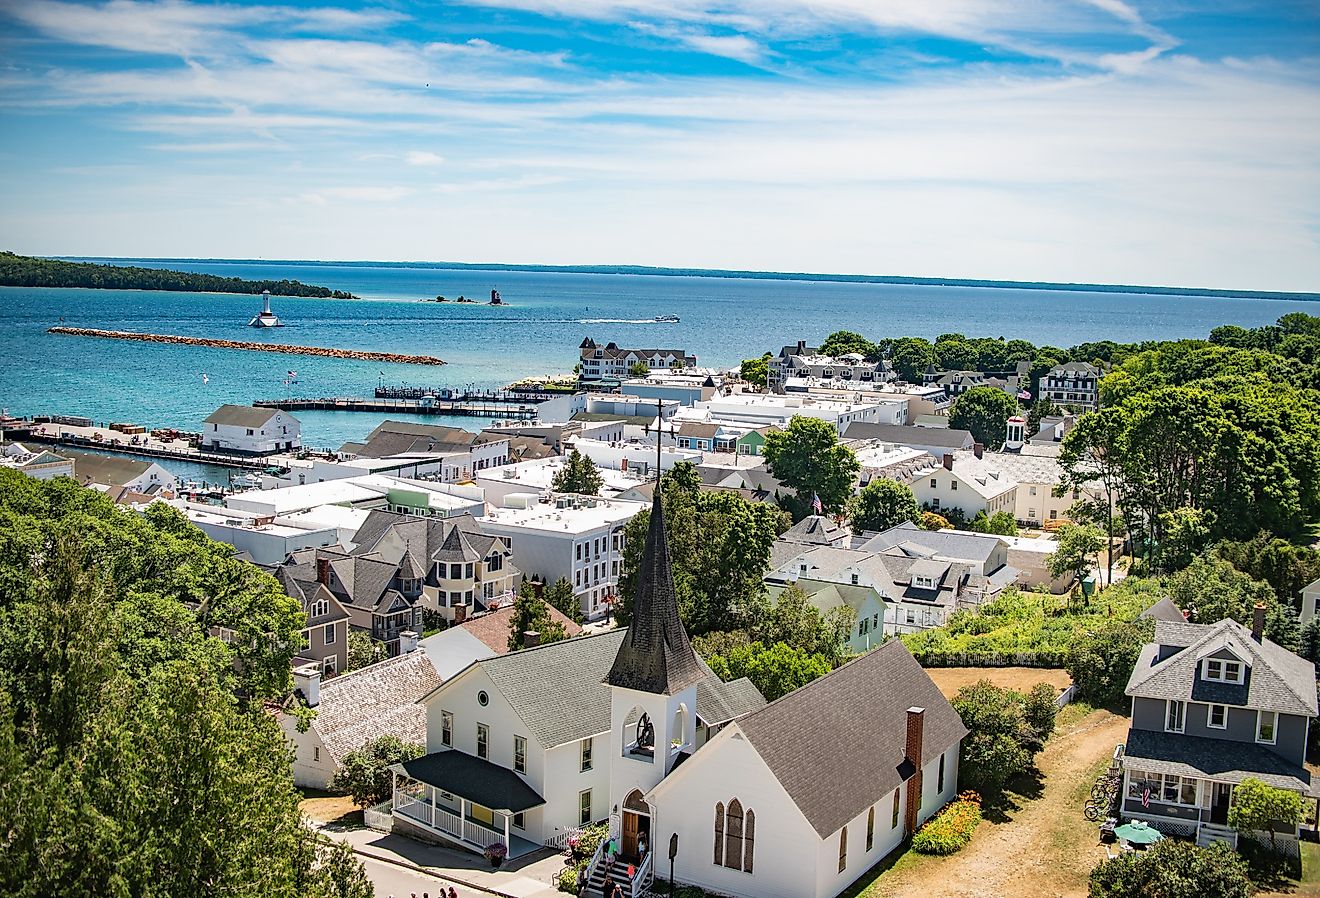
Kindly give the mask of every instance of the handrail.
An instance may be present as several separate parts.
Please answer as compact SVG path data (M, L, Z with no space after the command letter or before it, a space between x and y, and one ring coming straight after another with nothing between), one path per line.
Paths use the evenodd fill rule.
M641 863L631 883L631 898L638 898L645 893L651 882L653 852L648 851Z
M606 838L600 840L593 854L584 871L583 880L589 880L594 873L603 856L603 853L610 840Z

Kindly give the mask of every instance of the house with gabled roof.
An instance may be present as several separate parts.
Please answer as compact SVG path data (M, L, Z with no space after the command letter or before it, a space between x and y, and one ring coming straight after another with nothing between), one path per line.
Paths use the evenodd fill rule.
M327 586L313 579L298 579L311 572L306 566L280 565L273 572L286 594L299 600L302 609L306 617L306 626L303 631L303 645L293 662L295 667L311 662L319 666L324 677L330 677L347 668L348 659L347 650L349 621L351 616L346 608Z
M675 878L728 896L834 896L912 833L956 793L959 744L967 732L956 713L900 642L894 641L769 705L746 679L722 684L694 652L678 613L662 507L655 499L640 564L633 616L626 631L573 639L476 661L421 700L427 711L427 755L395 766L393 814L396 830L477 851L501 841L515 858L545 844L559 844L580 826L606 820L619 863L605 863L599 849L584 873L588 894L606 894L616 884L635 897L655 884L656 852L676 843Z
M249 455L266 455L284 451L301 449L300 422L291 413L277 409L227 404L222 406L204 420L200 445L203 450Z
M297 689L288 701L302 703L317 713L305 731L299 731L297 716L282 712L278 715L281 727L294 749L293 772L295 784L304 788L328 789L345 756L386 734L410 743L424 744L426 727L425 715L416 700L440 684L440 677L426 653L417 649L416 634L410 634L409 651L322 682L319 669L314 664L295 669L294 678Z
M1320 791L1304 763L1309 730L1318 713L1314 665L1263 636L1264 608L1258 605L1250 630L1230 618L1209 626L1156 617L1154 640L1143 648L1125 691L1132 701L1131 726L1122 749L1123 784L1121 816L1146 821L1167 833L1193 837L1202 845L1220 839L1236 846L1238 833L1227 825L1236 786L1249 777L1314 799ZM1282 842L1296 854L1296 830Z

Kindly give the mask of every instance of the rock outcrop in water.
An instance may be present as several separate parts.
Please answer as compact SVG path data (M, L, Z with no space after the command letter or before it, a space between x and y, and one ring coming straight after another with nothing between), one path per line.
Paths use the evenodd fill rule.
M144 333L113 331L97 329L57 326L48 328L48 333L161 343L316 356L322 357L422 365L442 365L447 363L437 357L391 353L230 340Z

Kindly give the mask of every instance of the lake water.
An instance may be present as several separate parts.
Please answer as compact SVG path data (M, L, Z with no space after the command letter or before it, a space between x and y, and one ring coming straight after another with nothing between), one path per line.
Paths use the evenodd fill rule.
M1065 347L1089 340L1129 341L1204 336L1217 324L1261 326L1291 311L1320 312L1314 302L964 287L911 286L725 278L460 270L421 266L406 268L310 263L152 262L142 264L249 278L290 278L355 293L360 301L275 298L274 310L288 326L266 332L244 326L261 305L255 296L72 289L0 288L0 404L16 414L61 413L195 430L218 405L286 396L369 396L377 384L499 387L524 376L572 370L583 337L641 347L680 347L697 354L702 365L727 366L802 338L812 343L841 328L873 337L915 335L931 338L946 332L1018 338ZM62 319L66 325L439 356L450 363L438 368L51 335L44 331ZM382 416L348 413L301 414L307 444L333 447L366 434ZM484 300L498 287L508 307L423 303L439 294ZM429 417L422 420L480 428L482 419ZM680 315L678 324L656 324L650 319L663 313ZM288 371L296 371L296 384L285 386Z

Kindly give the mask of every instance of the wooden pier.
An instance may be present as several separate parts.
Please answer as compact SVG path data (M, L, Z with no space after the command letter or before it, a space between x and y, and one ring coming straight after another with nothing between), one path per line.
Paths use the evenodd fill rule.
M321 397L254 400L252 406L292 411L334 411L428 415L440 416L444 415L529 420L535 419L539 412L534 404L516 405L498 402L474 402L433 398L411 399L358 398L350 397Z
M77 449L88 448L115 454L190 462L243 470L263 470L271 465L270 460L204 452L195 449L171 448L158 445L134 445L130 442L113 439L98 439L67 431L57 434L37 429L23 436L23 442L34 442Z
M377 386L374 393L376 399L395 399L455 401L473 403L498 403L531 404L551 400L566 394L531 390L517 391L509 389L495 390L471 390L443 387Z

